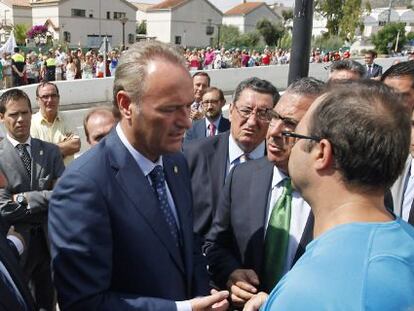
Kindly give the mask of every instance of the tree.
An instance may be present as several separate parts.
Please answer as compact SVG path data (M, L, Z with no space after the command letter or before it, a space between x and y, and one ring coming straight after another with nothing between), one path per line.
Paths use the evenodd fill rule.
M136 30L136 34L146 35L147 33L146 25L146 21L144 20L137 26Z
M231 46L236 46L237 38L240 37L240 33L239 29L235 26L227 25L222 25L220 28L220 44L226 46L233 47ZM217 36L215 39L215 46L217 43Z
M259 20L256 25L256 29L257 29L263 38L266 44L270 46L275 46L279 39L283 36L284 32L284 27L280 24L276 24L271 22L267 19L263 18L263 19Z
M372 35L372 41L375 46L376 50L381 53L388 53L390 50L395 48L397 38L398 36L398 44L397 51L401 50L401 48L407 41L405 33L405 23L390 23L386 25L380 30L379 30L377 34Z
M255 47L259 44L260 40L260 35L257 31L253 31L244 34L240 36L236 42L236 46L250 47L251 48Z
M340 22L339 27L339 35L341 38L350 42L354 39L356 29L361 27L362 23L361 17L363 13L361 4L361 0L346 0L343 6L343 16Z
M321 50L326 51L339 50L343 45L343 39L338 36L330 36L322 35L316 37L312 39L312 47L317 48Z
M363 11L361 7L361 0L315 0L315 10L328 20L326 26L329 36L335 36L340 35L342 39L350 39L352 40L355 34L355 30L360 26Z
M26 32L27 34L28 26L24 24L18 24L14 25L14 33L17 45L24 45L27 37Z

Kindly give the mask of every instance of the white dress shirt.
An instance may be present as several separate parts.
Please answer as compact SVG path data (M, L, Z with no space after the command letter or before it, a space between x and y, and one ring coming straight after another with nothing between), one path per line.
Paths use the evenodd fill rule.
M246 161L246 159L242 157L246 153L239 146L236 142L232 136L230 132L229 139L229 144L227 164L227 171L226 176L234 166L240 163L242 163ZM263 141L253 150L249 153L249 158L253 160L254 159L258 159L264 156L265 154L265 141Z
M411 208L412 204L414 200L414 164L413 166L414 159L411 160L410 170L410 174L407 174L407 179L405 185L404 195L402 209L401 214L401 218L406 221L408 221Z
M287 257L283 271L283 274L287 273L290 269L292 264L301 239L309 216L311 210L310 207L297 191L293 190L292 194L291 213ZM266 227L265 225L266 232L269 223L272 210L283 190L283 180L288 177L284 174L274 165L272 182L268 202L269 202L266 215Z
M210 131L209 127L211 123L214 124L215 128L214 136L218 134L218 129L221 118L221 114L217 119L212 122L206 117L205 120L206 128L205 126L206 131L205 136L208 137L210 136Z

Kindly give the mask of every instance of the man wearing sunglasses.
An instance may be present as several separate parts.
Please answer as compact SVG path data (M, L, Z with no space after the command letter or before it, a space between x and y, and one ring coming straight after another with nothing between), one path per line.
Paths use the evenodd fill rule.
M305 253L289 273L283 278L272 292L263 310L412 310L414 306L414 229L402 219L387 211L384 205L384 194L402 171L407 157L410 141L410 119L397 95L381 83L367 80L362 82L339 86L318 99L306 114L292 135L288 134L293 145L289 163L289 170L294 186L310 204L315 218L314 239L308 246ZM268 295L261 293L248 303L246 310L256 310Z
M190 170L192 182L192 188L194 203L194 231L204 237L210 228L215 212L219 196L227 176L231 168L250 159L257 159L265 156L265 137L269 124L269 114L279 99L279 94L277 90L270 82L257 78L250 78L243 81L237 86L232 103L229 108L231 125L230 130L215 136L202 139L184 145L184 151Z
M311 78L303 78L289 86L269 116L269 125L266 138L267 157L235 167L228 177L218 205L212 227L207 236L205 250L213 280L220 288L230 289L233 304L239 308L259 290L270 291L277 282L292 266L303 253L306 245L312 238L313 218L310 213L310 207L297 192L291 190L288 168L288 161L292 146L283 135L283 131L293 131L314 100L324 91L324 82Z

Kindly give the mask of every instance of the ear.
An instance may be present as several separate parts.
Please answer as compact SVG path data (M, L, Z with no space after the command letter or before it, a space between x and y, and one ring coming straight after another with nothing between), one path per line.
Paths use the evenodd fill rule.
M330 169L333 165L334 160L333 153L333 149L331 144L328 140L324 139L322 139L312 150L312 154L314 154L315 159L315 163L314 165L316 170L325 170Z
M4 114L2 113L0 113L0 120L3 121L4 121Z
M232 103L229 105L229 121L232 122L232 114L234 109L234 105L236 104Z
M131 101L130 97L127 93L127 92L122 90L117 93L116 98L119 110L123 118L128 119L130 119L131 115Z

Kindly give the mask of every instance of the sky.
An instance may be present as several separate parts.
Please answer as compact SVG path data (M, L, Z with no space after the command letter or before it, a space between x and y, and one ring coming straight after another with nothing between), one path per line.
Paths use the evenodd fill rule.
M237 5L243 2L242 0L209 0L210 2L223 12L224 12ZM276 2L281 3L287 6L293 6L294 2L294 0L266 0L267 4L272 4ZM163 0L128 0L131 2L145 3L149 3L153 4L155 3L159 3ZM254 1L250 0L247 2L262 2L265 0L258 1Z

